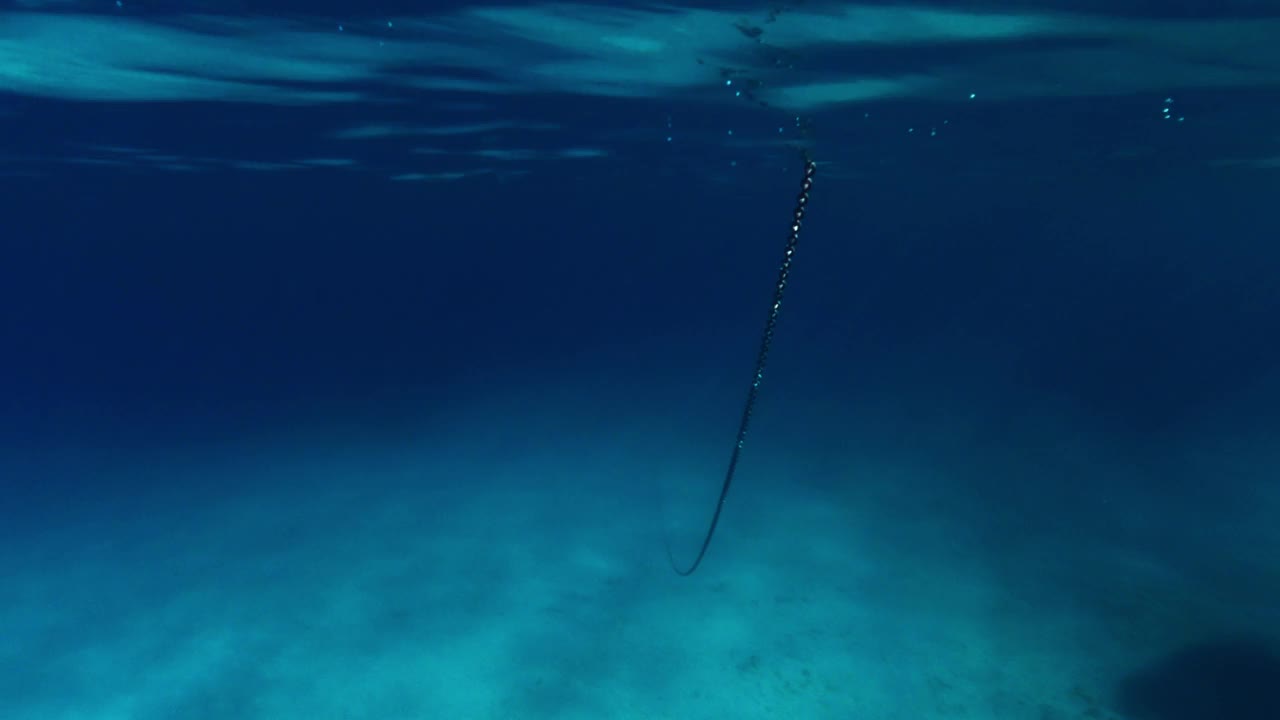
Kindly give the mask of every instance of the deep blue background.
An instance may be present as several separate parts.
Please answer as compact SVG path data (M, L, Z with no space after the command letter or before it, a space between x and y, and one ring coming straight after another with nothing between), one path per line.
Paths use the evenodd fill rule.
M386 178L410 151L401 141L368 142L358 152L367 171L172 173L56 162L73 148L100 143L179 148L210 157L256 149L258 159L327 154L313 140L336 127L370 121L367 108L263 108L201 104L72 104L7 96L0 126L17 169L40 172L0 178L3 213L0 417L6 444L19 446L91 437L171 442L349 417L389 424L424 413L424 399L491 370L535 383L542 372L568 373L600 346L632 360L622 375L646 368L709 373L758 334L800 173L795 151L725 145L723 128L760 140L789 120L783 113L755 107L551 97L513 98L505 110L527 121L574 122L614 139L609 156L585 161L534 161L529 175L431 183L393 182ZM922 377L967 382L954 358L989 356L1020 385L1069 398L1103 421L1140 429L1192 419L1230 397L1238 413L1265 412L1237 398L1276 368L1275 319L1280 316L1274 170L1215 166L1219 158L1257 154L1253 133L1276 121L1277 98L1261 93L1178 95L1189 123L1163 121L1156 97L977 104L887 103L817 114L808 144L823 165L778 339L787 352L822 358L829 374L818 381L851 393L878 367L909 367ZM379 108L379 122L419 122L425 107ZM483 140L496 148L531 145L531 138L497 130ZM539 135L551 148L574 144L574 128ZM674 117L676 142L665 143L668 116ZM354 151L334 140L334 154Z

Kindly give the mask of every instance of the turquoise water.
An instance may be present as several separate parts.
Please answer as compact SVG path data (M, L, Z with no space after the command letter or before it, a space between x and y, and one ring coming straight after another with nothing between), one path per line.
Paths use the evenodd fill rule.
M1273 3L751 4L448 4L207 6L22 1L0 5L0 719L665 719L1255 719L1280 717L1280 469L1276 188L1280 6ZM788 239L806 156L817 172L737 472L706 560L686 579L671 570L694 559L718 499Z

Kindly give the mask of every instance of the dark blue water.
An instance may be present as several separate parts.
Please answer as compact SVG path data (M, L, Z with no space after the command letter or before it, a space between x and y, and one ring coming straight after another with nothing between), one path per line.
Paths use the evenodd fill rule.
M777 717L1210 718L1275 717L1280 577L1277 320L1280 55L1269 48L1280 5L1182 2L871 5L504 6L502 19L469 3L183 5L15 3L0 7L0 473L4 584L0 598L0 717ZM718 489L757 349L807 152L818 174L726 526L692 587L669 577L662 536L691 553ZM240 637L251 659L200 636Z

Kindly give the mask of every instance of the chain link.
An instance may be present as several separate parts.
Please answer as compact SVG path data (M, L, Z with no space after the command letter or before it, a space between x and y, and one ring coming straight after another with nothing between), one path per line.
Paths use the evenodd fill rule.
M800 191L797 197L789 236L785 247L772 302L758 352L754 374L748 392L735 442L721 489L709 526L696 558L686 570L678 567L668 544L668 557L674 571L681 576L690 576L697 570L707 551L718 524L748 432L758 392L763 379L777 321L799 238L800 231L816 173L816 162L806 153L804 157L804 176Z

